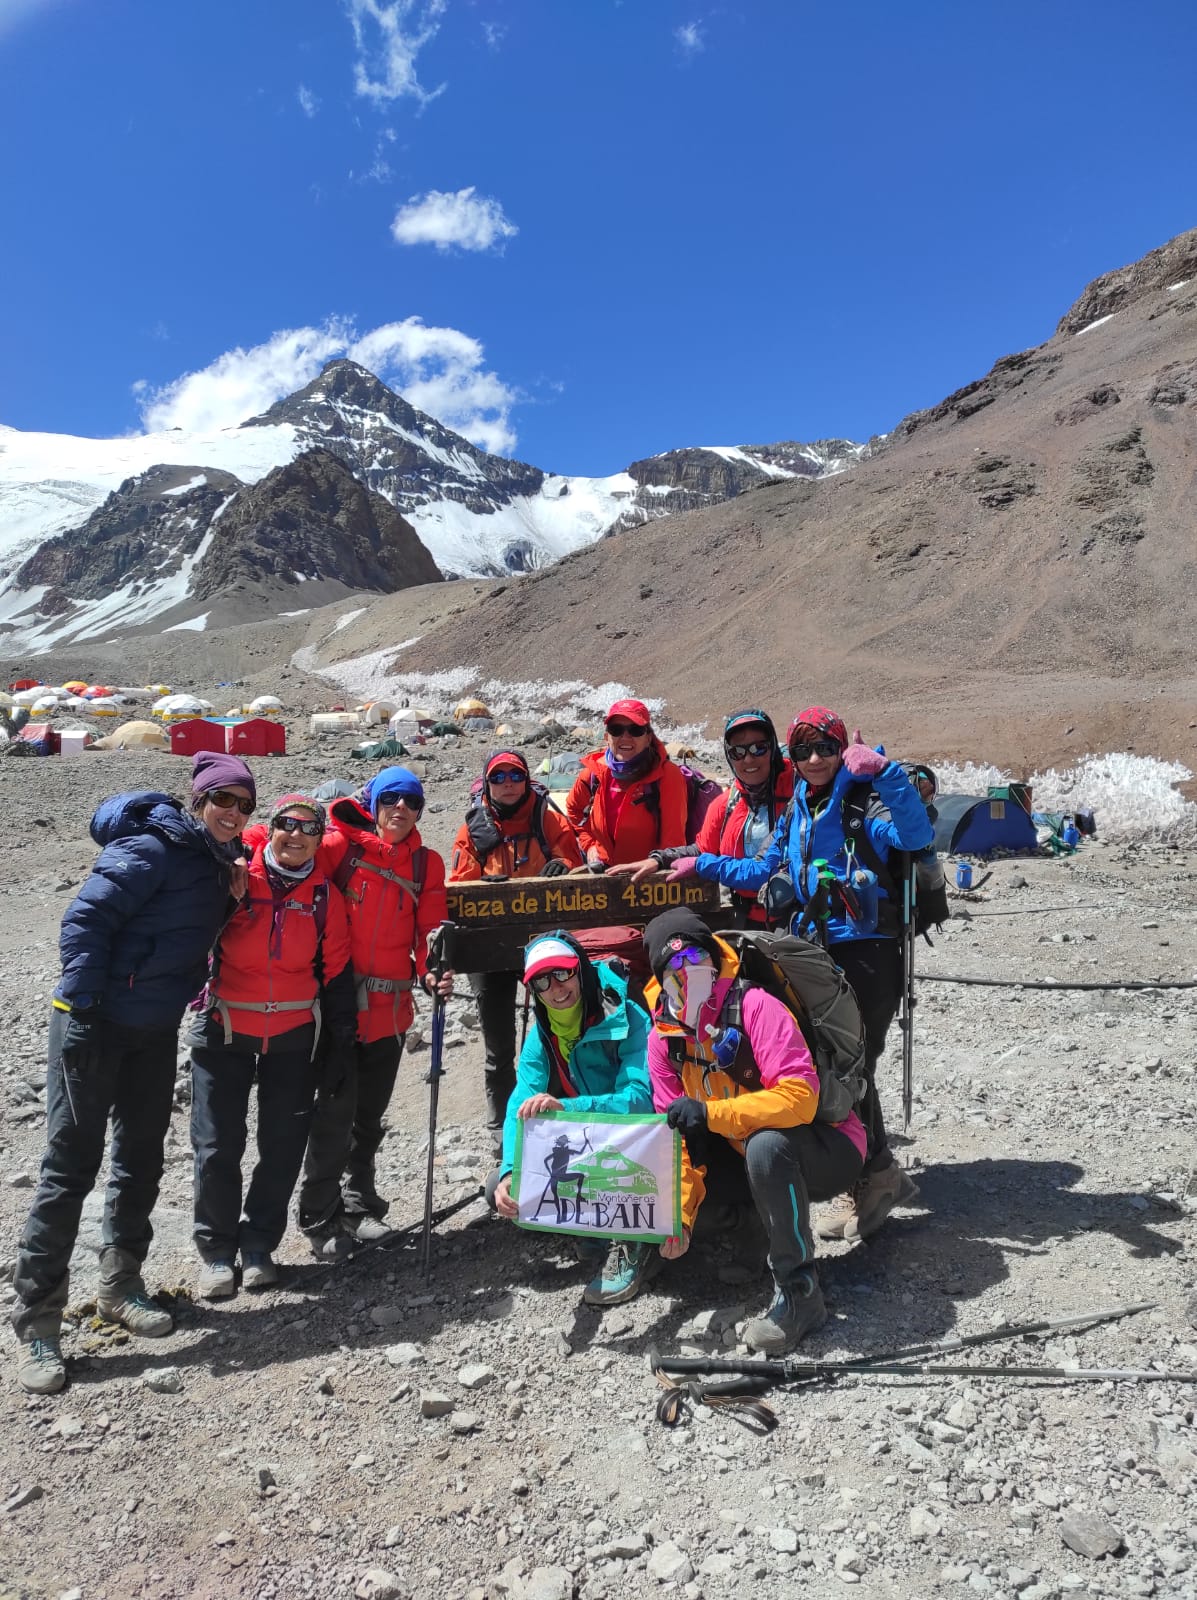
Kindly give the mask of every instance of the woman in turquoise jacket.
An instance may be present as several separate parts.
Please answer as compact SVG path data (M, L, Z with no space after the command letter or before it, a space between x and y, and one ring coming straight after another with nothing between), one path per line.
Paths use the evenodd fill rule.
M524 981L533 995L535 1023L525 1039L518 1064L516 1086L508 1101L500 1165L486 1188L499 1215L513 1219L519 1214L509 1189L519 1120L558 1110L628 1114L654 1112L646 1051L651 1025L645 1010L628 998L626 978L614 964L590 960L580 945L561 930L532 940L525 951ZM606 1253L606 1261L583 1293L587 1304L614 1305L635 1296L658 1254L652 1246L616 1241L607 1253L604 1241L578 1248L583 1261L595 1262L597 1250Z

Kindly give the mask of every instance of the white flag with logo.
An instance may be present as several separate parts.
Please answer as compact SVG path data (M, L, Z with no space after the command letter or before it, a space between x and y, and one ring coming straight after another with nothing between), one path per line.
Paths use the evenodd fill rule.
M581 1113L565 1110L519 1120L511 1193L518 1206L520 1226L548 1231L659 1243L681 1232L681 1171L680 1138L661 1115Z

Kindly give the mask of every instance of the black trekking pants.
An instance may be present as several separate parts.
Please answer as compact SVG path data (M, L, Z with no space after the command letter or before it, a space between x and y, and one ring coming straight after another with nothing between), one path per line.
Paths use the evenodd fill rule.
M381 1220L390 1204L378 1195L375 1185L375 1156L384 1136L383 1120L391 1098L404 1045L404 1036L389 1036L374 1042L354 1045L352 1064L339 1085L328 1093L323 1087L317 1097L309 1134L298 1204L300 1228L318 1230L334 1220L341 1210L351 1215L370 1214Z
M145 1261L153 1234L150 1218L157 1199L164 1163L164 1144L171 1116L176 1065L177 1027L138 1029L108 1021L99 1022L100 1056L86 1071L62 1055L62 1038L69 1016L54 1008L50 1020L47 1081L47 1143L35 1198L19 1243L14 1282L17 1297L10 1316L19 1338L58 1336L67 1299L70 1260L77 1238L84 1202L94 1186L103 1159L110 1116L112 1127L109 1176L104 1203L102 1238L105 1248L114 1246L138 1264Z
M194 1238L199 1254L206 1262L232 1261L238 1253L271 1253L278 1247L286 1228L288 1207L307 1145L315 1094L315 1069L312 1059L314 1028L308 1025L271 1038L263 1053L262 1040L235 1035L231 1045L209 1040L202 1045L192 1044L191 1138L194 1152ZM242 1160L247 1140L247 1112L256 1078L257 1092L257 1159L242 1208L243 1190Z
M788 1129L760 1129L746 1138L742 1159L735 1146L718 1135L709 1135L707 1154L707 1192L702 1205L734 1202L746 1177L748 1190L767 1231L770 1269L778 1286L789 1287L814 1267L815 1243L810 1224L810 1202L828 1200L852 1187L861 1173L861 1156L852 1141L830 1124L814 1122Z
M885 1046L887 1032L900 1007L903 981L902 949L899 939L881 938L838 942L831 947L829 953L850 983L860 1007L866 1034L866 1094L856 1110L866 1130L868 1153L862 1176L889 1168L894 1158L888 1144L876 1082L876 1066Z
M488 1129L502 1130L508 1101L516 1083L516 1016L521 974L511 971L469 974L468 981L477 1005L485 1051L485 1088Z

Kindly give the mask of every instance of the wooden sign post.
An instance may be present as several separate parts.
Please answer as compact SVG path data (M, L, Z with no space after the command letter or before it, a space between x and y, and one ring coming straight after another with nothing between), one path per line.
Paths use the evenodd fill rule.
M459 972L483 972L521 969L524 945L534 936L557 928L574 929L610 926L642 927L663 911L684 905L714 925L722 920L719 884L691 878L669 882L663 873L634 883L625 877L573 874L549 878L528 878L501 882L471 881L447 885L449 919L454 923L453 962Z

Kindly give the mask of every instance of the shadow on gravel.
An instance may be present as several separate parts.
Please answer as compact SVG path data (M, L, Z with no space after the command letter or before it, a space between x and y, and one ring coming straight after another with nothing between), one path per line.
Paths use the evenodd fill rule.
M137 1343L72 1366L72 1382L90 1384L137 1376L154 1365L210 1369L214 1376L322 1357L335 1365L346 1342L354 1354L378 1351L401 1341L428 1342L444 1330L517 1317L542 1329L547 1340L564 1333L575 1353L594 1346L646 1357L650 1347L674 1348L696 1312L717 1309L729 1325L764 1308L772 1290L760 1251L740 1232L702 1234L682 1261L666 1265L633 1305L600 1312L580 1301L589 1270L574 1260L568 1245L484 1218L440 1235L431 1283L424 1283L416 1246L373 1252L333 1270L316 1263L284 1266L281 1286L263 1299L240 1292L232 1302L183 1308L178 1339ZM1134 1259L1151 1260L1176 1253L1182 1245L1157 1227L1168 1214L1149 1215L1139 1194L1082 1191L1083 1168L1072 1163L1011 1159L932 1165L918 1174L920 1211L897 1213L869 1241L820 1249L818 1263L831 1317L824 1329L803 1344L804 1353L882 1348L947 1335L956 1328L961 1307L1011 1276L1011 1258L1052 1255L1052 1244L1087 1233L1119 1239ZM395 1305L403 1315L394 1327L374 1328L370 1308ZM568 1299L540 1302L519 1290L568 1291ZM736 1264L746 1281L731 1286L718 1274ZM412 1374L396 1368L395 1381Z

